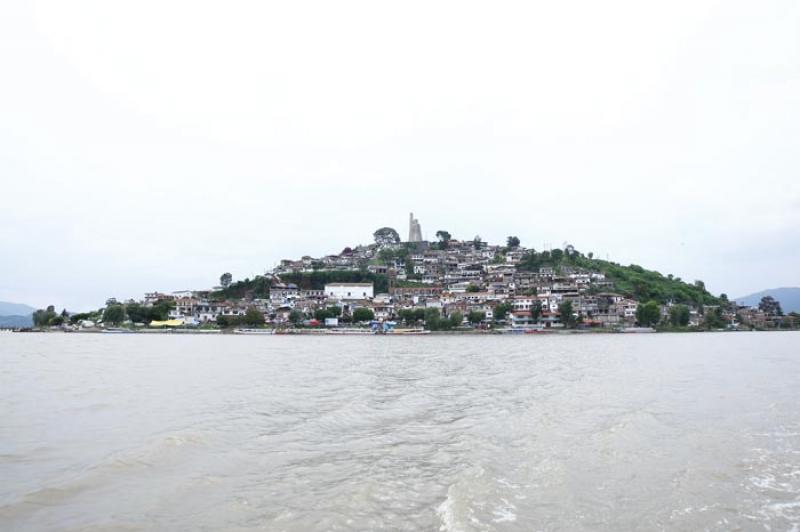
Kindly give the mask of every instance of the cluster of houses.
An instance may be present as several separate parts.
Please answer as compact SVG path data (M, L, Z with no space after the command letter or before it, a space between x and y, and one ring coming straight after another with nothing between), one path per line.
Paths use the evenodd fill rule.
M753 327L759 329L766 329L789 328L794 329L800 327L800 322L795 315L784 315L764 306L763 302L757 307L750 307L742 305L735 305L732 326L737 326L745 324L749 327ZM726 313L730 315L731 309Z
M144 305L168 299L175 303L168 317L190 326L217 321L222 317L242 317L254 309L263 316L266 324L283 325L298 322L298 317L308 325L323 311L335 307L339 318L328 318L328 326L347 320L360 308L369 309L375 321L395 321L407 310L436 308L444 319L457 314L464 317L465 326L469 315L483 317L475 326L488 327L498 324L513 328L558 328L569 322L584 327L614 328L636 326L638 302L615 292L614 284L603 273L562 265L557 268L545 265L534 272L517 268L528 250L520 246L492 246L478 240L463 241L399 243L399 238L379 239L375 244L344 249L341 253L318 258L304 257L298 260L285 260L265 275L271 285L267 296L257 297L247 294L238 300L218 300L219 290L145 294ZM331 282L313 289L302 288L283 279L315 272L358 272L374 274L388 279L385 290L377 293L373 282ZM742 316L749 323L768 327L772 318L767 311L734 306L722 309L721 316L730 327L737 327ZM689 325L699 326L709 308L689 308ZM572 317L560 315L566 301L571 304ZM671 304L661 306L662 316L668 317Z

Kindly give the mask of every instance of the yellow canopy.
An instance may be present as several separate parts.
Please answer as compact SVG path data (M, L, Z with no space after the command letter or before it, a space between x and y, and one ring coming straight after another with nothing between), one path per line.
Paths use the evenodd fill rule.
M171 320L159 321L153 320L155 321L150 322L149 327L176 327L184 325L184 321L179 319L173 319Z

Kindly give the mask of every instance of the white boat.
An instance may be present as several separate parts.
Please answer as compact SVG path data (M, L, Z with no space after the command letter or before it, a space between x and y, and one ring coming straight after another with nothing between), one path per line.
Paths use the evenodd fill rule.
M330 329L326 331L326 334L333 335L372 335L376 333L369 329Z
M275 334L274 329L236 329L232 332L235 334L256 335L271 335Z
M385 333L385 334L390 335L424 335L432 333L430 330L420 329L394 329Z

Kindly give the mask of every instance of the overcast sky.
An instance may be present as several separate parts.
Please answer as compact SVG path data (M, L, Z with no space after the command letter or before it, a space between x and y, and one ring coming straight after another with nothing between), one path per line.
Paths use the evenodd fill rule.
M406 237L408 213L414 211L427 238L444 228L456 237L503 241L511 233L533 248L570 242L581 251L705 282L710 290L736 296L770 287L800 284L800 5L797 1L545 2L358 2L41 1L4 0L0 12L0 300L81 310L102 305L107 297L138 297L145 291L211 287L226 270L239 279L261 273L282 258L338 252L347 245L370 242L373 230L389 224Z

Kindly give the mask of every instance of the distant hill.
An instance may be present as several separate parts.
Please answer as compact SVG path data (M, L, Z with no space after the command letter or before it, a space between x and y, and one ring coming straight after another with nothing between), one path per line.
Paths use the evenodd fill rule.
M0 328L17 328L32 327L33 321L31 316L0 316Z
M0 317L5 316L31 316L36 309L27 305L0 301Z
M8 328L9 327L29 327L33 326L32 315L35 309L27 305L0 301L0 327Z
M757 306L763 296L771 296L780 302L782 310L786 313L793 312L800 312L800 287L783 287L779 288L769 289L742 297L735 298L735 301L750 306Z

